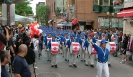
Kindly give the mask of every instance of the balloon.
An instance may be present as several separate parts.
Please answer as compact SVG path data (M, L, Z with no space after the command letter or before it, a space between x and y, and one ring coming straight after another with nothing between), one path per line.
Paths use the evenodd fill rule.
M40 28L39 31L41 34L43 32Z
M39 34L39 30L36 30L36 33Z
M34 21L34 24L37 24L37 21Z

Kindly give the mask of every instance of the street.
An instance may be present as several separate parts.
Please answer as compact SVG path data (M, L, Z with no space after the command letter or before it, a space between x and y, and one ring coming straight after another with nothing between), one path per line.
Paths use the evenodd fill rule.
M51 67L51 63L47 61L47 56L45 51L42 52L42 58L41 56L40 60L38 60L37 64L38 68L37 71L38 77L96 77L96 67L92 68L89 66L85 66L83 62L80 61L80 58L77 58L76 60L77 64L77 68L69 67L69 66L68 62L65 62L65 61L61 54L58 55L58 68L53 68ZM119 55L119 57L115 57L111 56L111 64L112 66L110 68L110 77L133 77L133 62L126 61L128 62L125 64L120 64L121 59ZM104 77L104 73L103 72L103 77Z

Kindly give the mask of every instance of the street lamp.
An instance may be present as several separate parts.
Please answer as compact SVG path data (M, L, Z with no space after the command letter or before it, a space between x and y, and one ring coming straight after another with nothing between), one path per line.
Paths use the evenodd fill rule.
M107 12L107 15L109 19L109 30L112 23L111 22L111 17L115 16L114 15L114 13Z

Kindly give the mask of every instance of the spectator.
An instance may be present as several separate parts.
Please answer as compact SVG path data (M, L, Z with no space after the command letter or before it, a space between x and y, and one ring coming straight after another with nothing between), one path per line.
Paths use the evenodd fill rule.
M39 59L41 55L42 57L42 51L44 47L43 44L43 37L40 37L39 40Z
M115 33L118 34L119 34L118 27L115 28Z
M24 34L23 41L24 45L26 41L29 40L30 40L30 34L31 33L27 32L25 33Z
M25 57L26 60L28 64L33 77L34 77L34 70L33 66L35 62L35 54L31 47L29 46L31 46L31 42L29 40L25 42L28 48L28 51L26 56Z
M39 53L39 36L35 34L33 40L32 40L34 48L35 55L36 59L38 59Z
M11 63L12 63L15 56L14 48L12 47L14 47L13 38L12 40L13 35L13 31L11 30L10 29L9 34L10 40L8 42L8 46L10 51L11 59Z
M31 77L31 73L28 65L24 57L26 56L27 52L27 46L25 44L21 44L18 49L18 54L15 56L13 64L14 66L14 77Z
M1 77L10 77L8 71L6 69L6 63L7 65L10 61L10 53L7 51L0 51L1 64Z
M5 27L4 30L3 34L1 31L0 36L0 50L3 50L6 45L6 44L9 40L9 31L8 27Z
M125 33L123 36L123 44L121 49L122 51L122 61L119 63L126 63L126 51L128 43L128 38Z
M16 50L15 54L17 54L18 50L18 48L22 43L21 42L21 38L19 36L16 41Z

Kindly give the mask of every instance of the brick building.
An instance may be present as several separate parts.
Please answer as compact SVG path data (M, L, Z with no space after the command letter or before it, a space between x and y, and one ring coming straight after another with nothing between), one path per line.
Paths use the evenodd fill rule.
M48 5L50 10L48 18L50 20L54 19L55 15L55 0L46 0L46 5Z
M90 29L105 28L103 29L108 28L112 28L117 27L122 28L124 26L122 26L123 24L118 23L121 21L121 17L120 19L118 18L116 18L116 13L114 13L113 8L113 0L67 0L67 2L68 6L67 11L69 15L69 19L76 17L79 20L80 28L85 29ZM70 13L73 8L74 8L74 12L72 13ZM120 27L119 26L120 24Z

